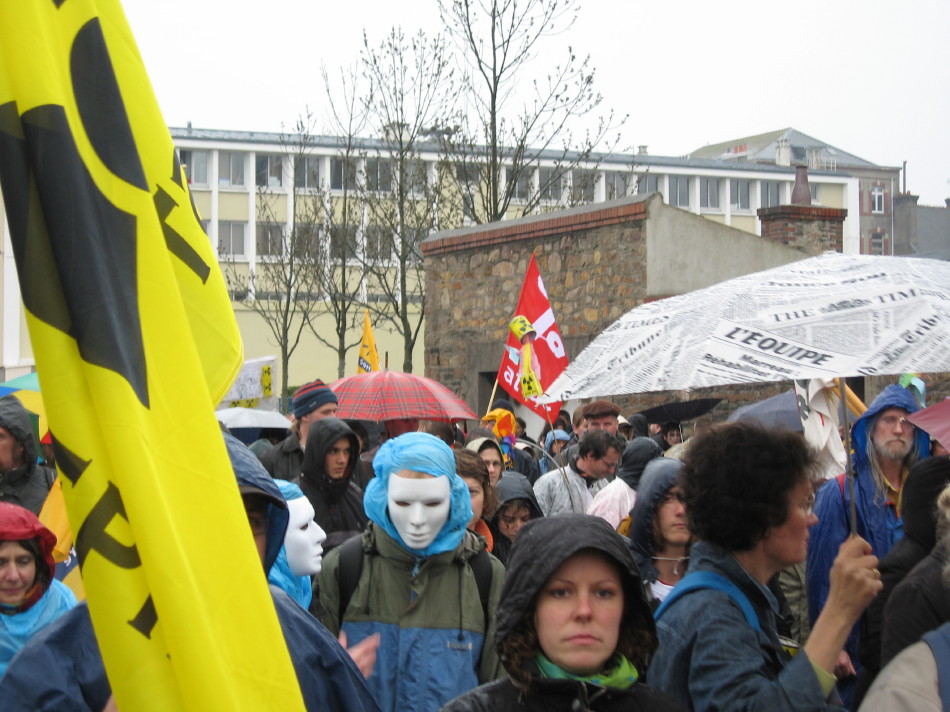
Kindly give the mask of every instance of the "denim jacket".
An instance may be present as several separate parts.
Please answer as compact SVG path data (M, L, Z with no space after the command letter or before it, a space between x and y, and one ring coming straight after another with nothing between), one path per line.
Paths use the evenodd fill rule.
M774 712L841 709L826 699L814 670L804 652L790 659L779 642L776 626L777 602L769 590L754 580L727 551L706 542L699 542L692 547L689 571L711 571L726 577L740 588L754 608L762 630L755 631L726 593L714 590L700 590L684 596L675 602L656 625L660 646L648 670L648 683L679 700L687 709L699 712Z

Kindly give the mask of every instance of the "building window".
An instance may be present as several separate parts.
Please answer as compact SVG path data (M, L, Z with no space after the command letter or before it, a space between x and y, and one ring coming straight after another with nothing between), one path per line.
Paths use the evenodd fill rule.
M244 153L225 151L220 151L218 163L218 184L225 187L232 186L244 186Z
M643 175L639 176L637 184L637 194L645 194L657 192L661 192L661 188L662 176L648 173Z
M205 150L179 150L180 162L185 170L186 178L188 183L194 185L208 185L208 172L209 152Z
M534 169L529 166L521 166L515 179L515 183L512 197L517 200L527 201L531 193L531 186ZM507 167L509 178L514 169L510 167Z
M344 190L344 185L347 190L356 190L356 163L354 159L334 158L331 161L331 189L336 190Z
M810 181L809 185L812 204L816 205L820 205L819 196L819 185L816 183L811 183Z
M573 203L593 203L595 199L595 190L599 175L598 171L594 170L585 170L577 169L572 172L572 184L571 191Z
M352 226L333 226L330 231L330 257L335 260L343 262L354 259L357 253L356 228Z
M885 212L884 203L884 188L881 186L874 186L871 190L871 212L880 214Z
M372 225L366 227L364 231L364 247L366 259L370 261L388 261L392 256L392 249L394 242L392 238L392 231L382 226Z
M245 232L246 224L242 222L230 221L218 221L218 250L220 256L241 257L245 256Z
M306 260L317 254L320 242L320 230L318 225L314 223L304 222L295 222L291 234L292 243L290 247L292 253L297 260Z
M605 172L605 195L607 200L615 199L625 197L630 194L630 189L633 183L634 174L627 172Z
M465 185L472 185L480 183L480 167L477 165L467 164L465 165L456 165L456 178L459 183Z
M719 178L700 177L700 207L708 209L719 209L720 205L719 194Z
M870 232L870 245L869 243L870 254L875 255L884 255L884 250L885 232L879 230Z
M257 255L260 257L278 257L282 255L283 251L283 225L279 223L258 222L256 226L257 233L256 238Z
M750 210L751 204L750 205L751 180L743 179L730 179L730 201L731 209L735 211L745 211Z
M669 205L687 208L690 208L689 189L689 177L685 176L669 175Z
M256 185L264 187L280 187L282 184L282 157L278 155L256 155Z
M547 168L543 167L538 170L540 196L542 200L559 201L562 199L563 189L563 171L559 168Z
M294 184L296 188L307 189L319 189L319 170L320 158L315 156L304 156L295 159Z
M780 205L781 182L777 181L762 181L760 188L760 207L764 208L776 206Z
M382 192L392 192L392 161L385 159L371 158L366 160L365 165L365 170L366 188L371 191Z

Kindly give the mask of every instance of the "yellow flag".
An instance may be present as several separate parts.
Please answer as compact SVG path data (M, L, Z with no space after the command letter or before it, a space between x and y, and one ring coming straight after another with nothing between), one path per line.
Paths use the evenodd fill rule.
M370 321L368 309L365 312L364 326L358 361L358 366L357 373L362 373L378 371L379 367L378 355L376 347L375 340Z
M93 624L118 706L124 710L302 710L303 702L213 410L242 364L242 346L226 288L210 242L201 230L167 130L121 7L116 0L0 0L0 179L32 345Z

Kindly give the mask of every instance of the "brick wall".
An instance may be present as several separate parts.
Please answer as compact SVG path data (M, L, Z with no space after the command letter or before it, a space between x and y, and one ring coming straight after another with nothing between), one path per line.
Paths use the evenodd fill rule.
M843 251L843 224L848 211L844 209L796 205L782 205L758 209L762 236L803 250L813 256L829 250L839 252Z

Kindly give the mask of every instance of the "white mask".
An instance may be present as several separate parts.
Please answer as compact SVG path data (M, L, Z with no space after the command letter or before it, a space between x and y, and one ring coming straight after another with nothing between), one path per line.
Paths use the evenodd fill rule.
M289 568L295 576L315 575L321 571L323 549L322 544L326 539L326 533L313 521L314 509L306 497L299 497L288 501L289 521L284 543Z
M403 541L411 550L423 550L433 542L447 520L449 515L451 494L451 487L448 477L425 476L421 479L405 477L394 474L389 478L388 491L388 510L390 518Z

